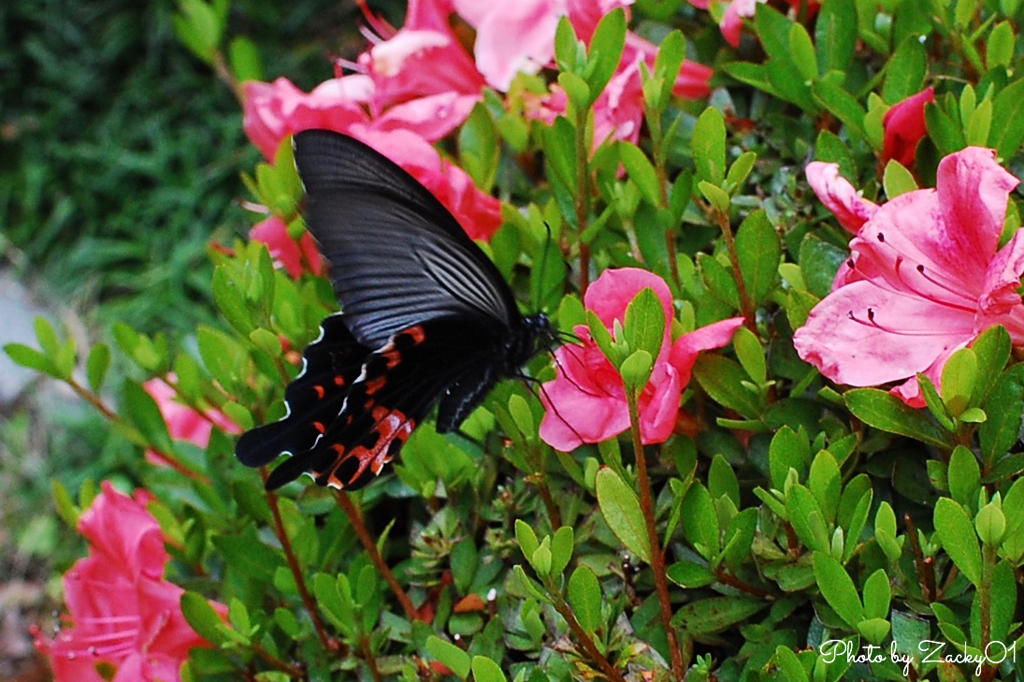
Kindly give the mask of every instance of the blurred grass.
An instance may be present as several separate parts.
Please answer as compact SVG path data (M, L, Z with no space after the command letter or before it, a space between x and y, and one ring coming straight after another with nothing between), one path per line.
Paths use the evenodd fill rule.
M55 296L79 308L95 310L98 325L121 319L144 331L190 332L198 321L213 320L209 289L210 267L205 251L209 240L227 241L247 231L251 220L236 202L244 194L238 170L254 166L259 154L246 142L241 126L241 109L229 90L179 43L172 30L173 1L137 3L126 0L21 0L0 5L0 143L4 162L0 168L0 253L23 274L39 275ZM307 88L331 75L322 40L308 31L344 26L357 39L357 13L352 4L312 0L286 6L258 0L233 4L231 31L250 35L262 49L268 79L285 73ZM331 44L355 43L335 36Z

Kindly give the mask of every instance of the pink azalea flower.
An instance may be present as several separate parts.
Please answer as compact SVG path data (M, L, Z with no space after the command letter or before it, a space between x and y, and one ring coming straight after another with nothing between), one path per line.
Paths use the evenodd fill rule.
M374 91L372 82L368 77L357 74L325 81L307 95L285 78L279 78L272 83L248 82L244 84L243 127L248 137L260 150L266 158L272 160L282 140L293 133L310 128L322 128L344 130L355 122L366 122L369 118L361 105L370 101Z
M177 401L177 392L161 378L155 378L146 382L143 386L157 404L165 421L171 438L188 442L203 448L208 446L212 429L216 427L227 433L236 434L241 432L240 428L218 409L210 409L203 412L199 412ZM173 373L169 376L174 381Z
M440 93L395 105L372 120L358 99L350 96L354 90L340 83L356 75L326 82L307 95L283 78L272 84L248 83L244 126L251 140L270 158L286 135L310 128L327 128L352 135L389 157L431 190L455 216L473 238L489 238L501 225L500 201L476 188L471 179L462 169L443 159L430 143L448 134L466 119L479 97L450 92ZM322 266L312 238L305 234L297 245L288 235L283 222L278 217L269 217L255 227L250 236L268 244L274 257L296 278L307 264L314 273L320 273Z
M908 168L914 163L918 143L927 133L925 118L925 107L927 103L934 102L934 89L930 87L923 91L905 99L894 105L887 111L883 119L884 138L882 162L894 159Z
M658 47L629 31L627 35L620 66L594 104L594 145L595 149L607 138L628 140L635 143L639 138L644 110L641 70L641 62L645 62L649 70L653 70ZM678 97L693 99L704 97L710 93L709 80L713 73L712 68L684 59L673 88L673 94ZM551 124L557 114L564 114L567 104L565 93L554 85L549 95L527 102L526 116Z
M51 639L36 631L36 647L50 658L56 682L178 682L180 665L187 659L190 648L211 646L189 627L180 609L181 588L163 579L162 574L168 558L157 520L144 509L149 494L140 491L132 498L118 492L105 480L101 493L80 519L79 529L90 542L90 555L78 561L64 576L64 588L71 624ZM227 608L214 602L213 607L223 616Z
M869 386L905 381L893 391L912 406L924 406L915 374L923 373L938 385L946 358L995 324L1005 325L1015 346L1024 344L1024 305L1018 292L1024 267L1024 232L1018 232L1002 249L998 248L1009 194L1020 182L995 162L993 150L971 147L945 157L939 164L936 188L909 192L879 206L850 244L849 271L838 276L833 291L813 309L805 325L794 334L794 344L800 356L834 382L854 386Z
M730 45L735 48L739 46L740 36L743 25L743 19L754 17L756 10L756 5L766 2L766 0L722 0L719 4L726 5L719 24L723 36ZM690 4L700 9L709 10L711 3L707 0L689 0ZM821 4L812 0L808 5L809 14L813 15ZM788 0L788 4L795 11L799 10L803 0Z
M672 296L668 287L660 277L642 269L624 268L606 271L587 289L583 303L611 330L616 319L623 321L628 304L642 289L651 288L661 301L667 322L660 351L655 361L652 375L639 400L640 428L644 444L663 442L672 434L679 410L681 395L699 351L724 346L742 323L742 318L724 320L682 336L673 344L669 324L673 318ZM575 330L583 345L563 346L555 352L558 375L556 379L543 385L541 395L546 411L540 430L541 437L551 446L564 451L572 450L583 442L596 443L618 435L629 428L629 419L623 382L620 374L598 349L586 326L580 324Z
M291 237L283 220L276 216L271 215L254 226L250 231L249 236L251 240L265 243L273 259L283 266L292 278L297 279L305 272L310 272L315 275L320 275L324 270L323 260L311 234L304 232L298 241Z

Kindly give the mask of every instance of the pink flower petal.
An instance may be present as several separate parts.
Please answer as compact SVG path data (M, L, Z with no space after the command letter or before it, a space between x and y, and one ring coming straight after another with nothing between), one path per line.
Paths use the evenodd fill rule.
M894 292L876 285L873 281L857 281L835 290L813 309L806 324L794 334L794 345L801 358L817 367L822 374L837 383L855 386L872 386L905 379L929 368L938 356L972 339L975 333L973 312L937 305L933 301L910 294Z
M863 198L848 180L839 175L839 165L834 163L810 162L805 171L809 184L818 197L832 213L836 215L840 225L855 235L866 221L870 219L878 209L877 205Z
M996 163L994 150L977 147L969 147L946 157L940 162L937 173L937 190L942 218L942 234L937 246L949 249L949 264L953 267L967 267L970 273L984 274L997 247L1006 213L1008 194L1019 184L1019 180Z
M673 344L669 361L678 370L683 386L689 382L692 368L698 356L701 351L724 347L730 342L735 332L743 325L744 319L740 317L734 317L711 324L680 336Z
M930 87L923 91L907 98L892 106L883 117L884 136L882 162L894 159L908 168L914 163L918 143L927 133L925 121L925 104L934 101L934 90Z
M162 576L165 564L169 557L164 547L162 533L155 519L141 503L115 490L108 480L102 483L102 494L97 497L91 507L82 514L79 520L78 529L105 558L111 562L129 567L141 574L156 578Z

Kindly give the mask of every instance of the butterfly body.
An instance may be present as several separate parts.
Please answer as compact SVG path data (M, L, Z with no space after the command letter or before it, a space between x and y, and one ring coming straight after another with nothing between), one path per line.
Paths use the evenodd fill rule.
M518 375L523 364L541 347L553 343L554 335L546 315L521 315L510 290L495 267L433 195L395 164L361 143L332 131L310 130L295 135L296 162L305 187L307 224L330 264L332 282L343 311L323 320L321 337L305 349L303 370L284 392L288 411L284 418L249 431L240 438L235 451L241 462L252 467L267 464L284 452L293 456L274 470L265 484L271 490L308 471L319 484L352 489L365 485L394 458L417 425L437 406L437 431L455 430L500 379Z

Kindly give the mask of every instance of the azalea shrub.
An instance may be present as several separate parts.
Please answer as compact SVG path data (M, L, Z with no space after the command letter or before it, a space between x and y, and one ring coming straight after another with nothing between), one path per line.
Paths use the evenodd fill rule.
M362 52L325 62L322 82L307 93L286 74L260 75L259 47L234 31L229 0L180 0L174 27L186 45L239 95L245 132L266 161L244 170L253 227L246 237L210 248L219 321L178 342L116 324L107 340L84 350L40 319L37 347L7 346L13 359L67 383L139 449L129 468L136 489L120 492L107 481L54 490L58 511L88 542L89 552L63 575L66 616L35 633L59 680L682 680L1020 680L1024 640L1017 608L1024 548L1024 451L1020 444L1024 398L1024 263L1018 174L1024 166L1024 67L1019 0L938 2L559 0L489 3L466 0L412 0L400 28L361 4ZM323 318L337 309L324 261L305 226L289 136L312 127L344 132L392 159L435 195L493 260L526 312L546 311L565 343L530 359L523 379L503 381L454 434L419 425L392 466L358 492L321 488L305 477L274 492L263 489L269 468L246 469L233 456L237 434L285 415L283 396ZM109 386L113 363L130 378Z

